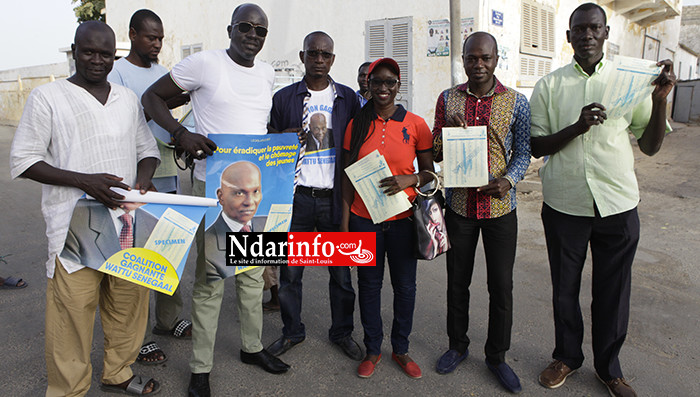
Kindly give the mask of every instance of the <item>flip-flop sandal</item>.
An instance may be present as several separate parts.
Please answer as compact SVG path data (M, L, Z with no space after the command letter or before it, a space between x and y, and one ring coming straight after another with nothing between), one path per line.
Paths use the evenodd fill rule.
M152 329L153 334L158 335L165 335L172 336L178 339L190 339L192 330L192 323L188 320L182 319L176 323L175 327L171 330L163 330L156 327Z
M13 277L9 277L5 279L4 284L0 285L0 289L20 289L24 288L28 286L28 283L23 280L24 279ZM17 285L21 283L24 283L21 285Z
M152 378L145 379L145 377L134 375L129 382L126 388L123 388L118 385L108 385L103 383L100 385L100 389L105 392L112 393L124 394L140 396L143 395L149 396L157 394L160 390L160 383ZM144 394L144 391L147 385L153 381L153 387L151 392Z
M159 346L153 341L147 343L142 346L136 359L136 363L137 362L144 365L154 365L161 364L167 361L168 358ZM146 358L152 358L157 355L164 357L159 360L149 360Z

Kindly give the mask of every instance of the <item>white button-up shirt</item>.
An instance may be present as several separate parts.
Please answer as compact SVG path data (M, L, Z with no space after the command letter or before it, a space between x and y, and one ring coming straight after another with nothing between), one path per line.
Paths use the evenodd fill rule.
M639 191L634 169L634 156L628 131L638 139L643 135L651 116L652 101L650 96L632 111L618 119L607 119L603 124L592 126L588 132L576 137L551 156L540 171L544 200L547 205L560 212L575 216L594 217L594 204L603 218L635 208L639 201ZM589 76L575 60L539 80L535 87L530 101L531 113L531 137L549 136L578 121L582 107L594 102L601 102L607 84L615 78L614 69L603 59L597 64L595 72Z
M148 157L159 158L159 152L155 141L147 125L137 97L133 92L119 85L112 84L108 99L104 105L86 90L66 80L61 80L35 88L27 100L22 117L13 140L10 159L11 177L16 178L37 162L43 161L56 168L83 173L107 173L122 177L125 184L132 186L136 181L137 162ZM43 185L41 206L47 227L48 249L47 276L52 279L55 268L55 257L63 248L76 201L85 193L79 189L65 186ZM76 264L63 264L67 272L72 273L84 267Z

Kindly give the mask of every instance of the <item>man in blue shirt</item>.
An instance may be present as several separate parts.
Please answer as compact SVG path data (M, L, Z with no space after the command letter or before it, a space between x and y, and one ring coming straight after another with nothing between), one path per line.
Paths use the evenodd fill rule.
M114 66L107 78L110 82L124 86L130 89L140 98L148 87L168 72L166 68L158 64L158 56L160 52L164 35L162 21L152 10L140 9L132 15L129 26L130 50L129 55L114 62ZM176 338L191 338L192 323L188 320L178 318L182 312L183 304L180 288L177 288L172 296L155 291L155 314L156 324L152 332L158 335L170 335ZM146 115L146 120L157 142L161 158L161 162L153 178L153 184L159 192L175 193L177 189L177 170L174 159L172 146L168 145L171 135ZM155 341L151 341L152 335L148 328L136 362L148 365L163 363L168 359ZM189 95L184 93L174 97L167 102L170 109L185 104L189 99Z

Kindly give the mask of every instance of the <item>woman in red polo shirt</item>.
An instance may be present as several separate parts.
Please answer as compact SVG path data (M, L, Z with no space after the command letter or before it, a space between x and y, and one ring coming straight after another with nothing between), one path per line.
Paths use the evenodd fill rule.
M415 302L417 261L413 254L414 236L411 209L378 224L374 224L363 201L355 191L348 178L344 175L343 186L343 213L340 231L376 232L376 266L358 267L359 304L367 354L358 368L358 376L365 378L372 375L375 367L381 358L381 345L383 337L380 297L384 274L385 254L388 259L389 269L394 295L394 315L391 334L392 359L397 362L408 376L419 379L422 375L420 368L408 355L409 337L411 331ZM369 65L368 76L369 88L372 97L347 127L344 143L344 167L348 166L375 150L384 156L393 175L380 181L380 187L389 196L404 190L412 200L416 194L413 188L425 184L433 178L425 170L433 171L432 142L431 131L423 119L394 103L400 84L400 72L398 64L392 58L382 58ZM420 173L415 173L413 162L417 156Z

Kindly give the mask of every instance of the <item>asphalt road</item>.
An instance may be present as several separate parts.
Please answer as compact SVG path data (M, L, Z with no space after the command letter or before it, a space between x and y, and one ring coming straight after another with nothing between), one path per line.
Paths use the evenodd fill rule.
M488 298L486 288L483 252L479 247L472 289L471 356L450 375L438 375L434 370L435 362L447 347L444 256L430 262L419 262L417 299L410 353L423 370L422 380L408 379L390 358L391 289L387 278L383 292L385 333L384 358L371 379L359 379L356 375L357 362L350 361L326 339L330 320L327 287L328 273L322 268L306 269L303 317L307 330L307 340L281 357L293 367L286 375L269 375L258 368L242 364L238 357L240 346L233 287L228 281L217 339L217 348L211 380L214 396L254 395L281 396L372 395L447 395L488 396L507 395L484 365L483 346L486 336ZM622 369L640 396L700 396L700 386L695 375L700 369L700 272L695 265L700 254L697 210L700 205L699 158L700 128L674 124L676 131L668 136L660 153L650 159L635 149L642 199L639 208L643 234L634 267L629 335L621 354ZM14 128L0 125L0 189L0 254L7 263L0 262L0 275L22 276L30 285L22 290L0 290L0 396L39 396L45 393L44 330L46 238L40 208L40 184L25 180L10 181L8 167L9 151ZM521 379L524 396L606 396L606 388L594 377L590 336L590 263L585 267L581 298L587 328L583 348L587 358L582 368L559 389L549 390L537 384L537 374L549 363L553 344L553 325L550 300L551 292L545 244L540 220L541 196L536 163L520 186L518 215L520 232L514 276L515 307L512 346L506 358ZM162 383L162 395L185 396L189 377L190 342L155 337L170 359L157 367L132 366L137 373L155 377ZM98 388L102 364L102 330L97 321L92 353L93 381L89 396L103 395ZM263 341L267 346L281 334L281 321L278 313L266 314ZM185 315L188 319L194 268L191 256L182 284L186 300ZM358 308L355 315L355 339L361 342L362 334Z

